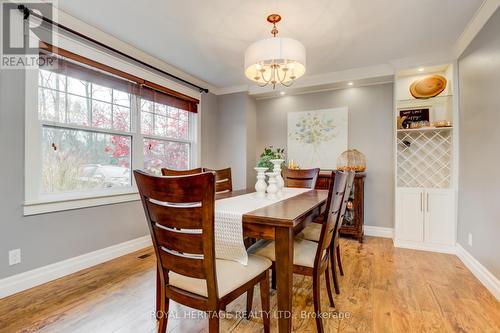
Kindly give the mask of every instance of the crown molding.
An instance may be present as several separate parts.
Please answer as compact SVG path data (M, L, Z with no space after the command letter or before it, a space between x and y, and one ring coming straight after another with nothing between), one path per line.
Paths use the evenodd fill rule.
M208 89L209 91L218 90L215 86L183 71L178 68L135 47L77 18L57 8L57 18L58 22L84 34L91 36L99 41L145 62L175 75L185 80ZM179 86L181 90L185 89L189 89L197 91L197 89L178 82L173 79L166 77L166 79Z
M237 85L220 88L214 88L211 92L216 95L223 95L241 92L245 92L249 90L249 85L247 84L243 84L241 85Z
M453 53L454 59L458 59L466 49L489 19L495 12L500 6L500 0L484 0L482 4L478 9L462 33L457 40L453 49Z

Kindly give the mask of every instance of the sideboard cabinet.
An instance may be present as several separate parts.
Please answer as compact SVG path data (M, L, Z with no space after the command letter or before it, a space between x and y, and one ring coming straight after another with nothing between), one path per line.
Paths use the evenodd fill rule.
M366 175L364 172L358 172L355 177L353 189L349 195L349 201L347 206L345 215L340 228L340 233L343 235L350 235L356 238L359 242L363 241L364 232L363 228L364 222L364 182ZM328 190L330 183L332 180L330 177L331 171L321 171L319 175L316 187L318 189L323 189Z

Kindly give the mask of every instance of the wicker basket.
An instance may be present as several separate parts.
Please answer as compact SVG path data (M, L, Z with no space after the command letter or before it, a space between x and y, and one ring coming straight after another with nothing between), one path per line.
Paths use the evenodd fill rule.
M362 153L355 149L351 149L342 153L339 157L337 161L337 170L345 171L349 170L351 171L362 172L366 170L366 158Z

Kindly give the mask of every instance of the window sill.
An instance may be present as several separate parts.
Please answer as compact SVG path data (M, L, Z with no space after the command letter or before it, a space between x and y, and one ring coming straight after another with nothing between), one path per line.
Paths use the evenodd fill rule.
M117 193L102 195L98 195L80 198L47 200L32 202L25 202L23 209L23 215L28 216L63 211L83 208L94 207L113 204L135 201L140 200L139 194L135 191L130 191L128 192Z

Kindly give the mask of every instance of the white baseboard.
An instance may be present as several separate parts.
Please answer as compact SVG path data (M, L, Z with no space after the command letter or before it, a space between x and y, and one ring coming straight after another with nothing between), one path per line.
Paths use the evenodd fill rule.
M394 246L400 248L412 249L417 250L436 252L443 253L452 254L456 254L456 245L448 245L430 244L419 242L407 241L394 239Z
M0 298L5 297L30 288L46 283L50 281L76 272L102 263L152 245L150 234L149 235L138 238L108 247L52 264L8 277L0 280Z
M364 228L364 234L368 236L381 237L386 238L390 238L392 239L394 234L394 230L393 228L381 227L374 226L364 225L363 230Z
M456 245L457 251L457 256L464 264L483 285L500 301L500 280L496 278L493 274L471 255L467 250L457 243Z

